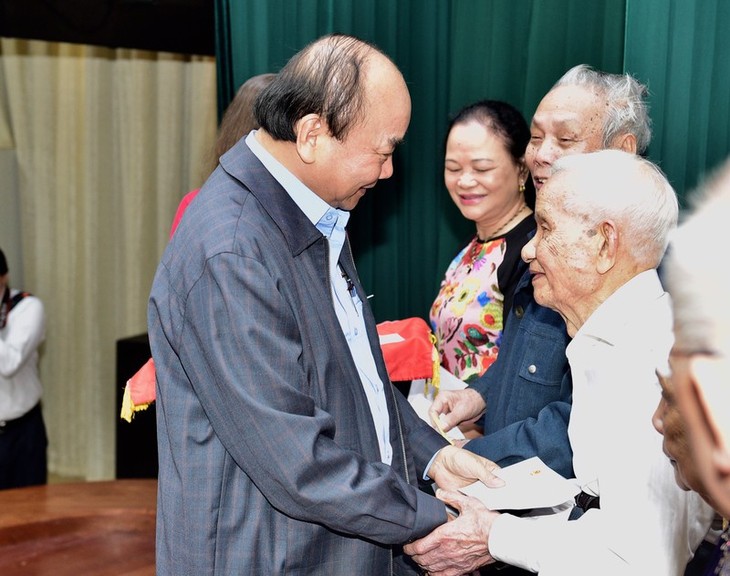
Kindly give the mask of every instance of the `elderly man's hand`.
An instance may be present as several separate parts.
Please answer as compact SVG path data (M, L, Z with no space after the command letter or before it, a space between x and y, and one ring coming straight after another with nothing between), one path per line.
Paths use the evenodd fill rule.
M485 412L486 404L483 398L477 391L468 388L461 390L441 390L435 397L429 412L431 417L437 421L439 420L439 415L443 414L441 421L444 431L447 431L459 424L472 422L479 418Z
M459 516L452 521L445 523L423 538L406 545L404 551L431 576L457 576L471 572L494 561L489 552L488 541L492 523L499 513L490 510L478 500L460 493L437 490L437 497L459 511Z
M479 480L488 486L495 488L503 486L505 482L493 474L494 470L499 469L498 465L493 462L475 454L454 446L446 446L438 452L427 474L441 488L449 490L455 490Z

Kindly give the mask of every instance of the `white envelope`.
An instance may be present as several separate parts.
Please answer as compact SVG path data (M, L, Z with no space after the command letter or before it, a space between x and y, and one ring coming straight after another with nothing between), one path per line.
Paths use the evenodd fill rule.
M481 501L491 510L518 510L555 507L572 500L581 491L575 479L567 480L545 464L537 456L518 463L498 470L494 473L505 481L505 486L498 488L491 488L479 481L459 490L465 494L475 497Z

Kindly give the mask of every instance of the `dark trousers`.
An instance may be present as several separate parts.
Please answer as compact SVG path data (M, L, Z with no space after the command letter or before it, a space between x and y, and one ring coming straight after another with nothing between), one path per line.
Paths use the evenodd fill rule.
M47 462L46 458L47 444L46 431L39 403L26 414L17 419L5 422L0 428L0 489L4 489L43 484L47 483Z
M683 576L705 576L714 574L714 568L717 564L720 554L718 549L718 545L712 543L704 540L695 552L693 559L689 562Z

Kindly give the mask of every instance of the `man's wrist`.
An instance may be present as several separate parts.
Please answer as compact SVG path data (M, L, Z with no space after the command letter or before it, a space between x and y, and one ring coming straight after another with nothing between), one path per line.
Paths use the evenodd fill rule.
M423 476L423 480L428 481L433 481L432 475L430 473L432 468L435 463L437 458L440 453L446 446L442 447L442 448L435 452L425 468Z

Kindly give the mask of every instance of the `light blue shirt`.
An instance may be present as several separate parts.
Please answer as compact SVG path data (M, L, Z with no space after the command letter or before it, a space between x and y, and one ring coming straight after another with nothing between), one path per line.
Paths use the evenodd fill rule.
M348 289L348 281L338 263L339 257L346 238L346 225L350 216L349 212L333 208L300 181L259 144L252 131L246 138L246 142L253 153L280 184L307 217L328 240L329 246L329 271L334 309L359 373L372 416L379 444L382 462L388 464L392 463L392 450L389 434L389 417L383 383L379 376L368 338L363 313L363 303L354 289Z

